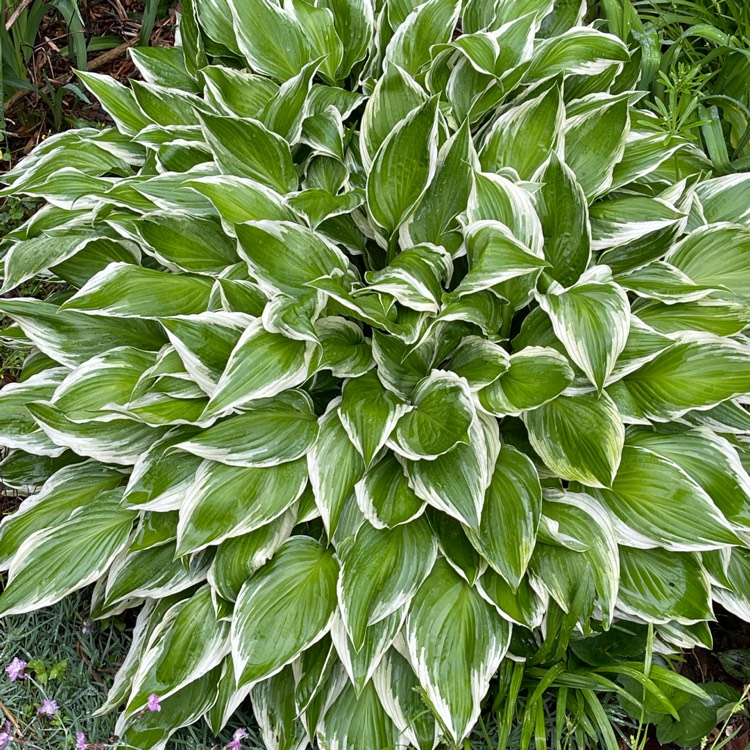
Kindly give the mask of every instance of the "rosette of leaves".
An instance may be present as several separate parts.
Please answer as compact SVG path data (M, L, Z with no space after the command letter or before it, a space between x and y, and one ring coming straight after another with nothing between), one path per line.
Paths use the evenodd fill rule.
M79 74L113 119L115 127L69 131L49 138L6 176L3 194L42 197L46 207L4 240L4 293L35 277L60 286L47 300L3 298L0 311L15 322L2 335L28 352L22 377L0 393L3 482L30 496L0 527L0 564L8 573L0 614L28 612L94 583L93 616L102 617L140 606L132 647L103 710L124 706L117 730L131 746L162 748L173 730L204 717L217 732L248 695L269 748L363 748L455 746L472 731L491 680L504 660L542 644L550 621L587 633L620 619L650 623L664 650L708 642L713 602L750 616L750 478L748 474L750 351L745 335L750 297L750 176L708 177L706 157L692 145L664 135L639 104L640 63L618 38L582 25L583 4L508 0L315 0L202 0L183 4L179 46L132 52L143 79L126 88L104 75ZM142 714L151 693L160 697L162 712Z

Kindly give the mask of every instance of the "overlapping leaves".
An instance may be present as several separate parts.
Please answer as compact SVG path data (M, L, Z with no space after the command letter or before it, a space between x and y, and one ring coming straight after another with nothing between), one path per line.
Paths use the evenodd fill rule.
M705 179L703 155L679 139L666 143L638 103L629 51L616 38L584 26L571 3L529 2L428 2L200 0L182 5L181 45L158 56L134 55L145 80L129 89L102 75L80 75L116 123L114 128L71 131L49 138L5 177L5 193L40 196L46 207L4 241L4 292L37 277L57 286L49 300L2 299L0 311L14 322L2 335L29 352L21 379L0 392L0 443L11 450L2 467L4 481L30 498L0 526L0 565L9 572L0 614L28 611L95 582L95 617L143 605L136 638L105 707L125 706L117 729L130 744L161 749L174 729L204 716L216 732L248 696L269 749L423 747L459 743L470 733L491 680L502 661L541 641L545 613L561 613L580 631L621 618L654 623L664 648L700 640L692 626L711 618L714 600L747 618L750 532L748 309L750 244L745 214L724 211L745 189L745 178ZM136 721L150 691L162 695L165 709L151 727Z

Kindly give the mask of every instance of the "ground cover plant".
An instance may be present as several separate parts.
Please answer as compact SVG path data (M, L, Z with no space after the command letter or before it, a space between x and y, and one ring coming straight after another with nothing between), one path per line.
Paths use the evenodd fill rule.
M642 57L616 36L585 26L580 3L434 0L336 1L202 0L183 4L179 46L133 51L144 80L126 88L105 75L79 74L116 123L114 128L71 131L50 137L5 177L4 195L41 198L47 205L4 240L4 293L34 279L59 285L51 297L1 299L0 311L16 322L2 333L6 343L28 352L20 379L0 391L0 444L12 450L1 466L4 483L30 498L0 525L1 616L29 613L94 583L92 618L105 618L139 607L133 643L101 711L123 708L115 731L131 747L163 748L174 730L203 719L217 733L248 696L268 748L459 747L474 729L491 682L498 748L509 740L520 690L525 689L519 746L546 746L545 693L554 686L562 716L575 704L582 723L572 736L560 722L557 746L618 746L598 693L611 693L639 723L660 721L666 734L697 706L725 707L731 696L712 696L672 671L661 655L709 642L714 602L748 619L750 479L746 471L750 350L743 332L748 322L749 176L711 176L711 163L694 142L663 130L655 113L641 107ZM625 625L637 644L618 651Z
M750 88L747 83L750 69L750 5L736 0L605 0L591 5L594 16L602 15L610 31L640 47L645 66L641 87L651 93L644 103L656 114L666 132L678 133L705 149L717 175L750 168Z

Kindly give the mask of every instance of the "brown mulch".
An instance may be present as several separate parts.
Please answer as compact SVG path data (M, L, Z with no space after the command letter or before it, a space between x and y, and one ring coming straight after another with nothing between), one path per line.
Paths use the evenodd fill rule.
M62 101L62 122L55 122L55 117L41 96L24 90L11 95L4 103L8 134L6 148L11 158L0 165L0 170L9 168L52 132L93 122L105 123L108 119L95 100L89 105L73 92L65 92ZM87 38L104 36L117 37L123 41L116 48L100 52L89 52L87 69L111 75L122 82L138 75L128 55L128 48L139 44L143 6L143 0L88 0L80 3ZM68 83L76 83L73 59L59 52L68 44L67 26L59 13L52 8L42 22L28 69L28 77L34 85L48 93L59 90ZM173 3L167 15L156 20L149 42L152 46L171 46L174 42L176 14Z

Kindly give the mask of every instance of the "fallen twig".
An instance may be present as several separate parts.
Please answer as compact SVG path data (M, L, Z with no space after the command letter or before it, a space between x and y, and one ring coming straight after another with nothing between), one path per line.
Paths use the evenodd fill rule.
M87 67L87 71L94 71L104 66L118 57L129 48L136 45L139 39L135 38L105 52L88 62ZM4 106L4 113L7 115L18 102L32 91L24 89L18 91L8 98ZM61 86L68 82L74 77L72 73L59 82ZM45 86L40 90L47 92L48 88Z
M22 0L18 7L13 12L8 20L5 25L6 30L8 32L15 22L24 10L31 4L32 0Z

